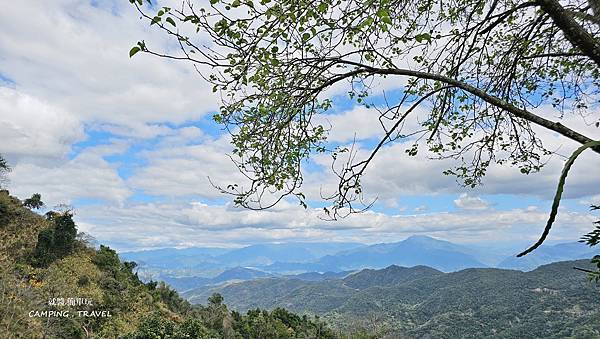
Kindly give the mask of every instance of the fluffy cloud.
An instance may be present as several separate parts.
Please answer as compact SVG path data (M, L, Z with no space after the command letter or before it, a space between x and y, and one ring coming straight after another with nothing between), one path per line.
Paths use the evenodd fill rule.
M22 198L27 197L34 193L40 193L48 206L65 203L69 204L78 199L98 199L117 204L122 204L132 193L118 173L116 168L105 160L103 156L123 152L127 146L120 143L111 144L87 149L71 160L65 159L50 167L39 165L33 162L25 161L17 162L9 176L10 181L9 186L12 193Z
M145 39L148 44L158 49L168 50L173 48L172 43L156 30L149 28L147 23L139 20L134 8L126 1L100 2L96 5L86 0L63 0L46 2L17 2L5 8L0 33L0 73L14 81L19 89L78 114L80 118L88 123L115 126L114 131L141 136L149 136L145 124L165 122L181 123L187 120L198 119L207 112L217 108L217 101L207 83L200 78L191 65L140 54L130 59L127 52L138 40ZM22 24L25 16L28 24Z
M245 180L227 155L231 149L227 136L215 140L208 138L197 144L187 145L187 141L200 137L199 132L187 129L181 134L165 141L161 146L151 151L144 152L139 154L147 159L147 165L139 169L129 181L130 185L151 195L157 195L173 197L196 196L207 198L222 198L223 196L213 185L225 185Z
M328 140L334 142L346 143L355 140L362 140L376 137L380 138L384 135L384 131L378 119L379 113L374 109L368 109L362 106L358 106L350 110L339 114L321 115L317 116L316 123L320 123L326 128L330 129L328 136Z
M462 193L454 202L457 207L466 210L487 210L490 206L489 202L486 201L479 197L470 196L470 195L466 193Z
M53 159L64 157L70 150L73 143L84 138L83 127L78 118L71 113L39 99L10 88L0 87L0 134L2 138L0 145L0 152L14 162L23 157L49 158Z
M524 175L519 172L518 168L505 165L491 164L481 186L471 189L462 188L453 176L443 176L443 171L457 165L456 161L431 159L425 151L414 157L407 156L405 152L412 144L411 140L396 142L383 147L369 164L362 181L364 192L372 197L376 196L384 200L397 198L402 195L424 195L444 193L457 194L465 193L466 189L470 195L493 194L507 194L532 196L544 199L551 199L556 191L556 186L566 158L558 154L552 155L539 173ZM582 198L597 194L600 186L600 178L593 169L600 168L600 157L589 150L580 156L571 170L566 183L564 198ZM578 145L571 141L540 129L540 136L550 150L559 150L561 154L570 155ZM337 182L333 175L315 173L316 179L307 181L313 183L320 182L329 191L335 189ZM369 156L371 150L358 143L355 147L355 163ZM322 155L315 160L327 171L332 161ZM345 162L341 157L337 164ZM566 121L577 121L573 118Z

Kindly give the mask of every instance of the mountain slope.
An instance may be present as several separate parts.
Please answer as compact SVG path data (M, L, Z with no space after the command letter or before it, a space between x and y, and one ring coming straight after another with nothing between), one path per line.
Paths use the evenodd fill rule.
M297 312L319 314L342 330L351 331L357 326L369 327L376 326L379 332L394 337L405 335L409 337L470 337L475 338L489 336L505 338L526 337L561 338L571 336L593 337L600 336L600 301L597 297L600 292L599 285L588 281L586 275L574 270L573 266L592 268L588 260L548 264L530 272L486 268L468 269L450 273L443 273L427 267L404 268L392 266L382 270L364 270L341 279L312 282L278 278L263 279L217 287L212 289L191 291L185 295L192 302L214 292L222 293L225 300L237 309L243 310L254 307L273 307L284 306Z
M442 272L426 266L417 266L410 268L393 265L381 270L366 269L352 274L344 278L343 281L345 285L357 289L363 289L375 286L388 286L397 285L406 282L428 277L434 277L442 274Z
M192 302L197 302L205 299L214 293L220 293L239 309L244 310L253 308L286 307L299 311L313 311L317 309L321 311L327 311L343 304L348 296L364 287L382 286L415 280L427 277L433 277L443 273L424 266L409 268L391 266L382 270L365 270L351 274L342 279L333 279L318 281L309 281L286 277L259 279L244 282L227 284L219 286L198 288L186 292L182 295Z
M104 245L97 249L91 248L83 241L75 237L76 231L71 212L53 212L43 217L23 207L19 200L8 195L8 191L0 191L0 231L3 241L0 250L0 326L3 338L18 337L81 338L88 334L95 337L114 337L133 331L155 310L165 317L182 316L193 308L164 285L144 285L132 271L133 264L120 261L116 253ZM92 312L99 312L108 316L86 316ZM64 316L50 316L48 312L59 312ZM74 228L63 232L63 228L70 225Z

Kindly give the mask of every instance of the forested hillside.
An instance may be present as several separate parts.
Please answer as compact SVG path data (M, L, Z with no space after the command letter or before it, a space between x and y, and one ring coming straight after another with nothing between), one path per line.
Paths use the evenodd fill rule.
M70 211L51 212L41 216L24 207L21 201L9 195L7 191L0 191L0 303L0 338L7 338L181 338L338 338L322 321L304 316L298 316L280 308L269 311L255 309L244 314L229 310L219 295L209 296L207 306L191 305L165 284L153 282L143 283L134 272L135 263L121 261L115 251L104 245L94 249L84 240L86 236L78 233Z
M330 323L345 331L365 328L381 337L420 337L443 338L472 337L525 338L562 338L566 337L589 338L600 336L600 288L597 283L589 281L585 273L574 270L574 266L582 268L591 267L588 259L549 264L530 272L498 269L468 269L451 273L445 273L423 266L408 268L393 266L380 270L364 270L340 279L311 282L296 279L268 278L210 288L206 287L183 294L193 301L198 301L215 292L221 293L228 304L237 309L285 307L295 312L321 315Z

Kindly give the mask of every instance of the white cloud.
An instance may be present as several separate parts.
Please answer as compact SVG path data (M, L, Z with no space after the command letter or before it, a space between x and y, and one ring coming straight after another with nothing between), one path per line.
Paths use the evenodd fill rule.
M363 140L376 137L381 138L384 134L384 130L378 119L380 113L374 109L368 109L362 106L358 106L348 111L338 114L319 115L315 122L321 124L326 128L330 128L328 136L328 141L346 143L355 140Z
M378 196L381 200L401 198L402 195L427 195L444 193L451 194L468 193L472 195L492 194L506 194L532 196L544 199L552 199L566 158L553 155L540 172L527 175L521 174L518 168L507 165L491 164L483 180L483 184L473 189L461 187L455 177L443 175L443 171L456 166L457 162L449 159L439 160L433 159L423 150L415 157L408 156L405 152L412 144L411 140L396 142L382 148L368 166L362 181L365 194L371 197ZM572 168L566 182L564 197L568 199L597 195L600 184L600 178L593 169L600 168L600 156L589 151L580 156ZM313 174L317 177L306 181L310 183L319 183L329 192L338 186L335 176L327 174L319 173ZM544 140L556 147L563 142L563 149L568 155L577 145L568 141L545 136ZM371 152L357 144L355 162L366 159ZM323 171L329 171L331 160L323 155L315 159L323 167ZM343 163L344 159L340 157L339 163Z
M2 138L0 145L0 153L6 155L12 162L23 157L50 158L61 158L69 152L73 143L83 139L84 135L82 125L78 118L71 113L39 99L10 88L0 87L0 134Z
M147 135L145 124L167 122L178 123L199 118L209 111L217 108L217 99L205 81L198 76L191 64L174 62L152 56L140 54L130 59L127 52L138 40L145 39L149 45L161 50L172 48L172 41L139 19L134 7L126 1L120 1L95 7L88 1L78 0L20 2L4 8L0 32L0 72L14 81L18 89L73 112L77 112L79 118L89 124L116 126L112 131L133 134ZM23 25L23 18L27 18L27 24Z
M122 204L132 193L125 183L119 176L115 167L104 160L102 156L123 152L128 146L120 142L87 149L71 160L65 159L50 167L26 161L17 162L9 176L10 182L8 186L12 194L21 198L28 197L34 193L40 193L44 202L51 207L58 204L69 203L76 199L98 199L113 203Z
M197 131L187 129L177 137L181 143L176 145L168 141L160 147L141 154L147 159L148 163L145 167L139 169L129 181L130 186L143 190L147 194L173 197L190 196L198 196L206 198L223 198L224 196L215 189L211 183L225 186L232 183L239 183L245 180L227 155L231 149L227 136L214 140L208 138L199 144L186 145L186 140L195 139L201 136Z
M466 193L462 193L454 202L457 207L466 210L487 210L490 206L489 202L488 202L483 199L479 197L470 196L470 195Z

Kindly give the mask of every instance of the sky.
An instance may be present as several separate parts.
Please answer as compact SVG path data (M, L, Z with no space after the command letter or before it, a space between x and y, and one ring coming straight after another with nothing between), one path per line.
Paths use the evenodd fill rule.
M72 205L80 230L121 251L152 248L202 246L235 247L254 243L300 241L351 241L370 243L398 241L412 235L427 235L460 243L489 244L524 244L537 238L543 229L564 159L578 145L548 131L538 130L545 145L557 152L539 174L522 175L516 167L496 166L490 168L482 186L472 189L463 188L441 172L453 165L449 162L432 160L423 155L411 159L404 154L409 142L390 144L378 154L363 182L367 198L379 198L370 211L335 222L323 221L319 201L312 201L309 209L302 209L297 203L285 201L271 210L257 212L236 208L209 183L226 184L241 177L226 154L231 151L229 137L210 118L219 106L219 99L190 65L141 54L129 59L128 52L137 41L143 39L164 50L173 48L172 42L142 21L127 1L31 1L13 2L0 13L0 151L12 166L8 187L12 194L22 199L39 192L47 206ZM600 203L600 158L595 154L583 154L569 176L561 209L549 239L553 242L574 241L591 229L595 216L588 211L590 203ZM341 98L326 119L332 125L329 140L343 145L357 139L359 146L367 146L383 133L370 109L355 106ZM330 159L318 156L306 176L305 190L311 198L337 184L329 170ZM600 130L579 117L566 116L561 123L599 139ZM542 106L537 113L556 120L558 113Z

